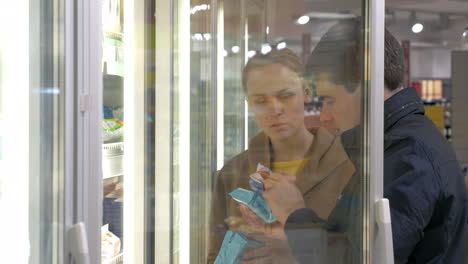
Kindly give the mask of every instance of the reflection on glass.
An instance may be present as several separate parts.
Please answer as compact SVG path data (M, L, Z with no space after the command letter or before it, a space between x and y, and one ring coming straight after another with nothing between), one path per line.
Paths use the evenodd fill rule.
M175 66L179 70L190 65L190 93L189 104L183 104L188 88L180 82L174 93L174 190L174 255L189 256L193 263L213 263L221 250L230 254L229 246L221 246L227 233L230 241L245 240L245 232L254 232L257 240L247 236L251 247L275 248L274 254L266 257L281 263L293 263L298 259L292 243L287 243L284 228L280 222L265 223L252 216L253 212L264 212L265 201L248 192L247 197L257 197L254 202L241 197L234 199L229 194L238 188L262 190L248 177L259 170L263 173L271 170L271 175L287 174L293 178L307 209L312 209L321 222L316 225L320 238L314 243L317 247L313 254L321 260L328 258L330 263L344 263L352 256L359 264L362 250L362 184L360 180L361 138L358 132L352 146L348 146L341 134L357 126L361 119L362 94L358 88L351 95L335 94L340 105L332 108L331 95L324 92L330 87L344 84L334 82L335 69L325 73L313 71L314 63L328 64L328 58L313 59L313 52L321 39L335 24L361 15L361 4L341 6L335 3L322 3L315 6L314 1L284 1L270 0L218 1L211 3L204 1L190 1L190 16L185 16L183 10L187 2L180 0L176 36L176 62L185 64ZM343 79L345 85L362 85L362 64L340 62L344 72L351 71L354 79ZM335 115L340 109L353 117L344 117L344 126ZM194 205L183 220L182 204ZM354 46L356 39L343 39L344 45ZM325 41L321 45L333 51L335 44ZM261 249L251 252L246 256L254 258L261 254ZM176 81L182 80L185 71L177 71ZM336 223L334 232L328 232L328 223ZM190 108L190 118L183 117L182 112ZM250 206L250 210L239 208L240 202ZM354 56L363 61L363 53L356 52ZM188 236L185 232L190 232L190 241L181 241ZM190 20L190 32L184 27ZM190 173L179 173L181 167ZM190 136L190 142L185 141L187 132ZM342 218L347 212L351 219ZM184 42L188 36L191 42ZM364 36L356 34L357 39Z
M260 164L285 177L292 177L304 198L306 207L312 209L322 219L327 220L335 206L338 199L354 172L354 167L345 152L338 138L323 128L315 128L309 131L305 124L305 104L312 100L312 91L304 76L304 67L299 57L289 49L283 48L254 56L248 62L243 71L243 84L250 108L261 132L252 139L247 150L227 163L216 176L210 222L210 251L209 262L213 262L217 254L219 259L225 253L233 250L233 246L222 243L226 230L241 232L254 232L263 235L255 238L265 244L257 253L248 252L248 258L264 257L265 247L273 253L266 257L272 259L281 259L282 263L293 263L294 258L288 245L283 226L278 222L267 224L251 219L239 210L239 203L226 195L238 188L252 189L252 183L248 175L257 171ZM249 209L256 210L255 206Z

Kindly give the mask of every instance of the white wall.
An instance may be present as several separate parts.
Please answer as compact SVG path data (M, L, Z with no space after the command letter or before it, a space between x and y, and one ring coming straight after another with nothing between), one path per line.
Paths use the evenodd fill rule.
M461 165L468 165L468 124L466 115L468 112L468 105L466 101L468 97L468 51L455 51L453 54L453 68L452 91L452 142L458 158Z
M451 50L442 48L411 48L410 63L411 75L412 79L429 78L451 78Z

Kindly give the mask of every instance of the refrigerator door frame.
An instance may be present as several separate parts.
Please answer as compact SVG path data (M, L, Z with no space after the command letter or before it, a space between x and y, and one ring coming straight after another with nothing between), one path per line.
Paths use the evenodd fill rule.
M82 0L82 1L68 1L69 5L74 11L74 27L69 26L67 30L73 31L73 44L69 42L69 47L74 45L73 52L68 49L69 58L74 58L74 78L73 82L75 86L74 101L75 106L74 114L75 118L74 123L75 128L74 155L75 166L73 186L73 224L84 222L89 248L89 257L90 263L101 263L101 237L102 215L102 181L102 169L101 165L102 153L101 147L102 107L102 38L101 1Z
M124 116L125 121L124 132L125 137L124 144L125 148L124 159L124 188L123 233L125 247L124 252L124 263L145 263L145 167L145 71L145 25L145 0L138 0L136 1L123 1L124 5L124 59Z
M90 263L101 263L101 229L103 216L102 161L103 80L102 65L103 32L102 23L102 3L98 1L83 0L77 2L70 1L69 10L75 18L68 17L74 24L67 29L74 34L70 34L68 54L70 58L74 58L74 62L69 63L69 71L73 73L70 82L75 85L74 102L74 136L74 163L75 167L73 183L68 187L73 190L73 219L68 225L68 229L78 223L83 222L86 230ZM132 89L124 89L125 121L124 188L124 211L123 215L125 244L124 261L130 263L144 263L145 238L144 205L144 168L145 156L144 135L145 115L143 106L145 102L144 83L145 77L144 60L145 56L144 43L144 0L133 2L124 0L125 16L125 61L125 71L124 87L132 87Z
M155 257L155 263L159 264L168 263L173 263L174 239L173 224L174 226L173 207L173 149L172 135L174 135L173 120L173 112L174 62L174 22L175 12L174 1L156 1L156 6L155 15L158 19L156 26L156 48L155 56L158 63L158 67L156 67L156 96L155 100L157 108L155 115L155 144L156 144L154 161L157 165L155 168L155 201L155 221L154 225L155 235L155 247L154 251ZM158 89L158 87L167 87L164 89Z
M388 264L394 260L388 261L391 258L385 258L388 254L388 250L392 251L389 255L393 255L393 250L392 243L388 241L388 235L384 229L379 230L376 223L379 221L376 205L383 199L383 194L384 174L383 170L384 162L384 149L383 145L384 137L384 63L385 49L384 45L385 41L385 0L369 0L366 4L366 18L369 22L368 28L369 32L370 55L369 66L370 89L367 99L368 105L367 118L371 121L367 125L368 140L366 145L367 150L364 158L368 160L368 166L366 169L368 172L367 180L369 181L366 186L369 190L368 197L369 215L367 216L369 232L366 243L364 248L370 252L367 256L368 263L376 263L383 260Z

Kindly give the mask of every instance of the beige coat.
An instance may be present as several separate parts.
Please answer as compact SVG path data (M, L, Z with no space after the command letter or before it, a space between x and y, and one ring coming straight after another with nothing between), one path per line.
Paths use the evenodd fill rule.
M304 197L307 207L313 209L321 218L326 219L334 208L339 197L355 170L354 166L349 159L342 146L340 139L321 128L315 133L313 142L308 151L306 156L311 158L297 177L296 182ZM213 263L221 246L225 233L228 229L237 230L247 230L241 220L241 215L238 208L239 204L228 196L228 193L237 188L249 189L249 175L256 171L257 164L261 163L270 168L271 159L270 154L270 141L265 134L261 133L250 141L249 149L243 152L232 159L220 170L215 179L211 206L208 263Z

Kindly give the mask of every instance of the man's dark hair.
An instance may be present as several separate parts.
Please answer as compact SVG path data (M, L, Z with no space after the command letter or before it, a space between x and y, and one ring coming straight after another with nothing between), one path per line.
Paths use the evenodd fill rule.
M386 29L385 32L385 47L384 72L385 85L388 90L393 91L399 88L403 85L404 73L404 67L403 52L402 48L400 44L392 34Z
M327 73L331 74L332 80L337 84L343 85L347 91L352 92L362 83L363 75L363 69L364 49L363 42L364 40L363 27L360 19L354 18L345 20L337 23L328 30L318 43L309 57L305 69L305 75L311 77L312 79L322 73ZM385 67L384 71L385 79L385 85L389 90L394 90L400 87L403 82L404 66L401 46L391 33L385 30Z
M320 40L307 60L306 69L306 76L313 78L317 76L321 73L327 73L331 74L333 82L343 85L349 92L353 92L361 82L363 76L362 72L363 48L362 42L363 38L361 22L357 19L347 19L336 24L330 28Z

